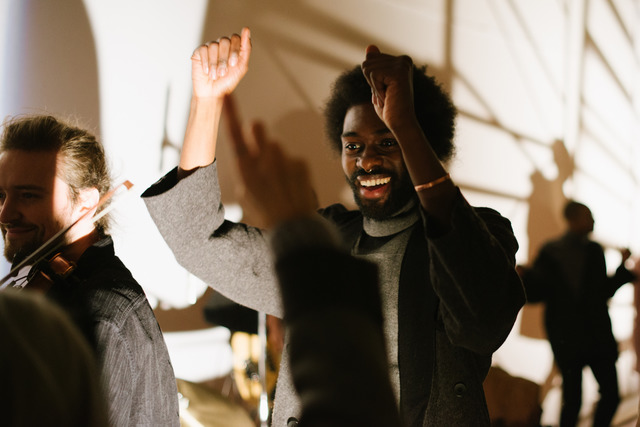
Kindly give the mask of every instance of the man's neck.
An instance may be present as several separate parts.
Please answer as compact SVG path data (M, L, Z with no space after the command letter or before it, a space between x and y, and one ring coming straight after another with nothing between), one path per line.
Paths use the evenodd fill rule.
M101 238L100 234L95 228L91 232L77 239L65 247L62 252L65 258L71 261L77 261L81 257L84 252Z

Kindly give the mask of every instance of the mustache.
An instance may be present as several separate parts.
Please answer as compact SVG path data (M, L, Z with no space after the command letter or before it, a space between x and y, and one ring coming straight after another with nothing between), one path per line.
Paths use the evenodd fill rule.
M6 222L8 223L1 222L0 224L0 228L5 229L9 229L17 227L27 227L31 226L31 224L23 222L17 221L19 222Z
M391 176L392 178L396 177L395 171L380 167L372 169L368 172L361 168L357 170L349 177L350 181L355 182L356 178L363 176L368 176L381 174Z

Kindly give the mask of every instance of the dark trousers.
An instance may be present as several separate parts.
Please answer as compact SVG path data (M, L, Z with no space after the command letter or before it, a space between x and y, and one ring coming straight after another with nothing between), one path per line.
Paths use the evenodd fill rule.
M594 414L593 427L609 427L620 402L617 373L614 359L586 359L577 361L557 363L562 375L562 394L563 400L560 421L560 427L576 427L582 403L582 371L585 366L589 366L599 386L600 397Z

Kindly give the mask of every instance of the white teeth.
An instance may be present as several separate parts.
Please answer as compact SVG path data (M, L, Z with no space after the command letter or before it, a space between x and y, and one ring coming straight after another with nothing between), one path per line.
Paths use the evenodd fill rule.
M363 180L360 182L363 187L370 187L382 185L387 184L392 179L389 177L385 177L387 178L383 178L373 179Z

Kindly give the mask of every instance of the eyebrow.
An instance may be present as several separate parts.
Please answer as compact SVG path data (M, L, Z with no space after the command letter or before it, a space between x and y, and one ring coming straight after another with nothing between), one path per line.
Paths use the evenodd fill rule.
M25 184L23 185L17 185L10 187L10 189L15 190L26 190L42 192L45 193L49 191L45 188L46 187L35 185L29 184Z
M373 132L374 135L382 135L387 134L392 132L387 128L382 128L378 130ZM348 131L343 133L342 133L341 137L349 137L358 136L359 134L355 131Z

